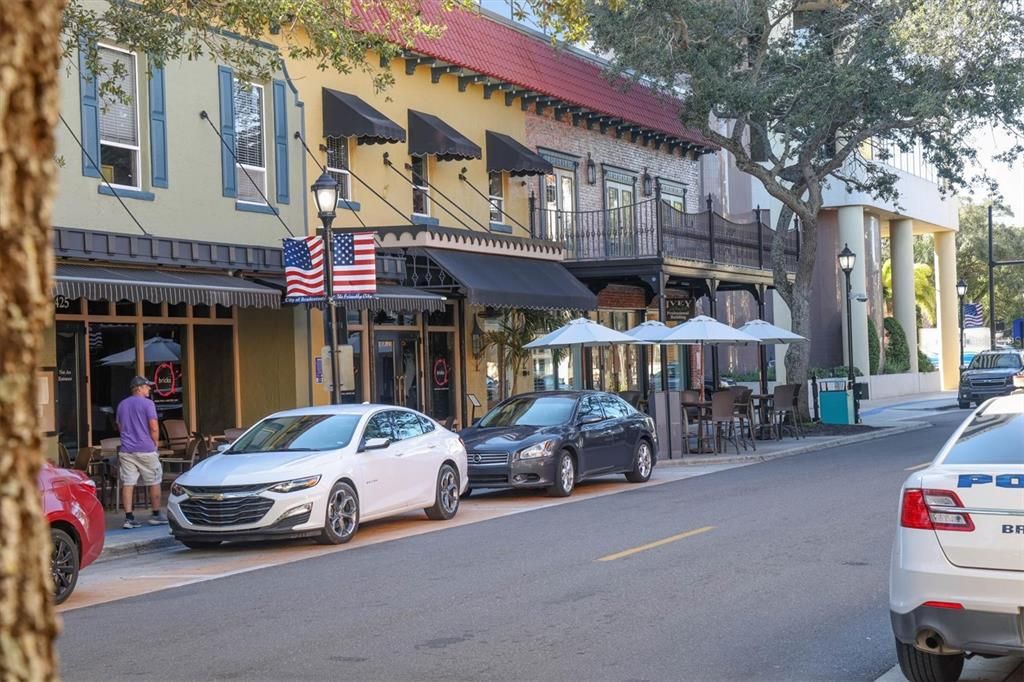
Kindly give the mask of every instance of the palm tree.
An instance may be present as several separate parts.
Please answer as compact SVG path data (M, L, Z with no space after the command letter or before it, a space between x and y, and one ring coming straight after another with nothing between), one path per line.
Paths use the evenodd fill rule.
M497 328L484 333L484 352L493 346L497 351L499 372L499 395L501 399L508 397L514 389L515 381L532 357L532 351L524 348L526 344L564 324L570 318L566 312L528 309L504 309L498 319ZM552 349L553 361L558 362L563 349Z
M914 263L915 303L922 316L929 324L934 326L937 320L936 309L936 293L933 270L931 266L923 263ZM891 260L887 260L882 263L881 274L884 301L888 317L892 311L892 271Z

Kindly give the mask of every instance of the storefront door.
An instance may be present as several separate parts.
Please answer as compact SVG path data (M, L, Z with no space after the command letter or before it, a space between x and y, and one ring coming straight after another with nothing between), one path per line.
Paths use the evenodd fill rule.
M375 391L375 401L379 403L399 405L414 409L421 410L419 378L421 374L419 364L419 335L415 333L387 332L376 332L375 337L376 351L374 361Z
M56 327L56 353L57 365L56 388L56 424L59 442L66 447L73 459L79 448L88 445L88 428L86 402L88 398L86 390L86 335L85 324L80 322L59 322Z

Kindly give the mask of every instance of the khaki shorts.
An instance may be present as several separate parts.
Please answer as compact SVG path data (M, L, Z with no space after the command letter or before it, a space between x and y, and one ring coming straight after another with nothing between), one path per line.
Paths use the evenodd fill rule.
M119 463L121 484L127 486L135 486L141 478L143 484L148 486L162 483L163 471L157 452L141 453L119 452Z

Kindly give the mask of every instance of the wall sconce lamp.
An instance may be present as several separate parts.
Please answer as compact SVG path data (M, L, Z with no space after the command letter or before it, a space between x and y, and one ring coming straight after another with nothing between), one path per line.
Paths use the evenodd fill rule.
M596 176L596 165L591 156L590 152L587 153L586 170L586 177L588 184L592 185L596 184L597 179Z

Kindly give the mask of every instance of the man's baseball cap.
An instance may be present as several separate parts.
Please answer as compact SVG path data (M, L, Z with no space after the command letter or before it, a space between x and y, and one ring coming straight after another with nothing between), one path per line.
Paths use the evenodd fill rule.
M144 377L140 376L134 376L130 381L129 385L130 389L134 389L143 386L154 386L155 384L151 381Z

